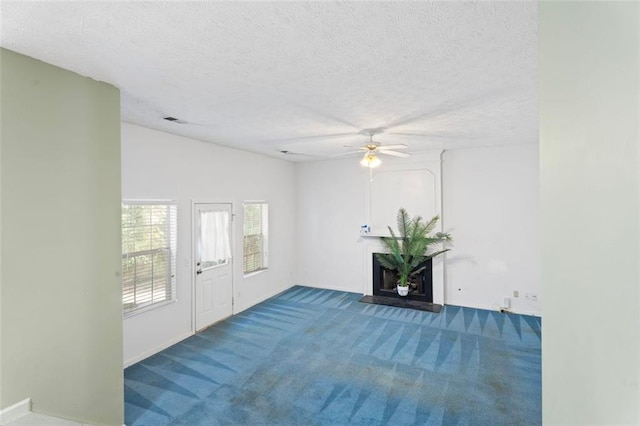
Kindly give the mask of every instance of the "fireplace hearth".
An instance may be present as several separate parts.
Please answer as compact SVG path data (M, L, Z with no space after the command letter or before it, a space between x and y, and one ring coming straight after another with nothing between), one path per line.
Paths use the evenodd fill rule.
M423 268L421 272L415 276L411 278L409 286L409 295L405 298L412 300L433 303L432 274L432 259L429 259L419 265L419 268ZM391 296L395 297L397 295L396 286L399 278L397 271L390 270L382 266L374 253L373 255L373 294L377 296Z
M397 272L383 267L378 260L374 252L372 255L373 275L373 296L364 296L361 302L386 305L391 306L416 309L425 311L440 312L441 305L433 304L433 288L432 265L432 259L429 259L418 266L423 269L411 279L409 293L407 296L399 296L396 290L396 286L398 281L398 276Z

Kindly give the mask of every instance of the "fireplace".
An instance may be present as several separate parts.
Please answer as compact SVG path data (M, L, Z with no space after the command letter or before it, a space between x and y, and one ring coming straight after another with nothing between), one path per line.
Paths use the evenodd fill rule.
M373 274L373 296L383 296L396 298L401 297L409 301L433 303L433 288L432 265L432 259L428 259L419 265L419 268L424 268L418 274L411 278L410 283L410 290L408 296L398 296L396 289L396 285L398 281L398 273L383 267L379 262L375 253L372 254Z

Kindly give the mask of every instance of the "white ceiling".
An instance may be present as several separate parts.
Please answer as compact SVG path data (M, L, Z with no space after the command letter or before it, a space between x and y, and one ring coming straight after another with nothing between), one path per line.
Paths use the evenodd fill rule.
M385 127L386 131L373 139L386 144L406 143L412 153L438 148L537 143L538 135L536 82L537 64L536 2L106 2L1 2L1 46L116 86L121 89L123 121L215 143L296 161L331 157L349 150L344 145L363 145L367 140L362 129ZM181 125L161 119L171 115L187 122ZM311 156L280 154L280 149Z

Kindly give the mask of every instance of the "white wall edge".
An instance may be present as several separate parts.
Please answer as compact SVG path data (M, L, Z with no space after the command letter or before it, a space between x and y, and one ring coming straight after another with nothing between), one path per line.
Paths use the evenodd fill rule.
M453 306L485 310L490 311L499 312L501 308L496 304L492 305L480 304L472 306L468 306L456 303L457 304L448 304L445 306ZM521 315L533 316L542 318L542 311L531 310L525 309L514 309L513 310L513 306L506 311L510 314Z
M189 332L182 335L158 346L137 356L124 361L124 369L151 356L177 343L178 343L195 334L193 331L189 331Z
M10 406L4 409L0 410L0 425L6 425L11 422L30 413L31 409L31 399L27 398Z
M357 292L352 289L341 287L329 285L320 285L309 283L298 283L293 286L310 287L308 288L323 289L336 291L340 291L348 293L359 294L365 295L366 293Z
M240 313L245 311L250 308L257 305L286 291L289 290L296 285L302 285L300 284L293 284L281 289L276 291L275 293L258 298L251 301L247 306L239 307L234 304L233 312L232 316L227 318L230 318Z

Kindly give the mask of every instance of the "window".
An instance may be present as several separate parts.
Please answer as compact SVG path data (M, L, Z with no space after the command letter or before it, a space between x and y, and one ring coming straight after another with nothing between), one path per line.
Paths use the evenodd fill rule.
M261 270L266 269L268 265L268 205L263 202L245 202L244 207L243 238L243 269L245 274Z
M175 300L176 240L177 209L175 204L157 201L149 202L134 201L122 203L122 265L123 303L124 313L128 314L154 304Z

